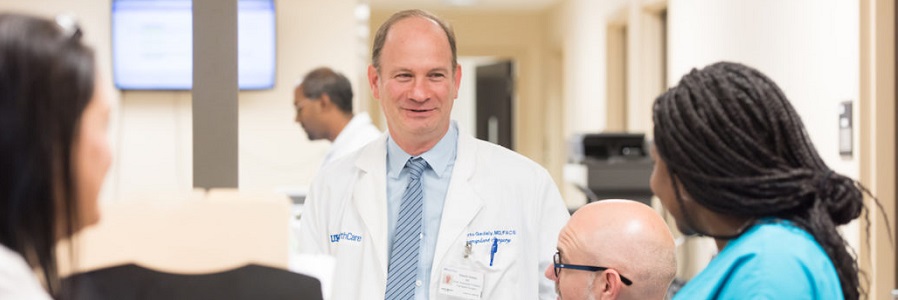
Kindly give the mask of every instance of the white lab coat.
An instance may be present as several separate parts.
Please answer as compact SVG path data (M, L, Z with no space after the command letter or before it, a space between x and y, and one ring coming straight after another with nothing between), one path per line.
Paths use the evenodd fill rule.
M347 124L334 140L329 150L325 156L321 166L323 168L337 159L355 151L382 135L382 132L373 125L370 117L367 112L362 112L355 115Z
M543 276L543 272L552 260L559 231L567 222L569 215L558 190L546 170L525 157L499 146L460 133L456 160L445 201L430 281L430 299L456 299L437 292L444 266L483 273L482 299L555 299L554 283ZM336 261L330 299L384 299L389 252L387 239L388 231L386 183L386 133L357 152L336 161L322 171L314 181L305 205L299 236L299 252L332 255ZM473 243L469 255L465 255L467 242L489 236L484 233L496 233L498 237L511 241L500 245L490 266L491 243Z

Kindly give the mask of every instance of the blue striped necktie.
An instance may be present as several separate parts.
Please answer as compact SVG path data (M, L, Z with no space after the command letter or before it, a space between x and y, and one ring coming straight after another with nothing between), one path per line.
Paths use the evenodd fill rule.
M427 165L426 161L419 157L411 157L404 167L409 170L410 176L409 183L402 197L396 231L390 252L385 299L394 300L414 299L415 293L415 283L417 276L421 238L423 195L421 176Z

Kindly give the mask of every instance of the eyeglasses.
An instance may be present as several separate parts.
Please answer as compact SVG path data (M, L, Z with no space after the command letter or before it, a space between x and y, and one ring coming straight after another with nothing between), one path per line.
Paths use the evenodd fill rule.
M554 272L557 279L561 269L570 269L586 271L592 272L603 271L610 269L606 267L565 264L561 263L561 257L560 252L556 252L554 256ZM632 281L625 277L621 274L618 274L621 280L624 284L628 286L632 285Z

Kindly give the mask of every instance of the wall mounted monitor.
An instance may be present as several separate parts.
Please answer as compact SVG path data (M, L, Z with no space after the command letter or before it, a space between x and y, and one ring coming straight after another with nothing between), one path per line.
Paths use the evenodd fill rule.
M192 0L112 0L112 36L113 78L117 88L125 90L189 90L192 85L193 54L192 49ZM271 89L274 85L276 56L275 9L273 0L238 0L238 82L241 90Z

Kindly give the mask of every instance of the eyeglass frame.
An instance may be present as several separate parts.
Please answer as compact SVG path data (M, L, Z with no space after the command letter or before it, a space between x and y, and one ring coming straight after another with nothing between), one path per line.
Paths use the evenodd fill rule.
M608 267L596 266L579 265L571 264L564 264L560 263L561 259L560 251L556 251L555 255L553 256L554 272L557 279L561 269L570 269L586 271L592 272L605 271L609 269ZM622 275L623 274L618 273L621 280L625 285L630 286L633 282L629 279Z

